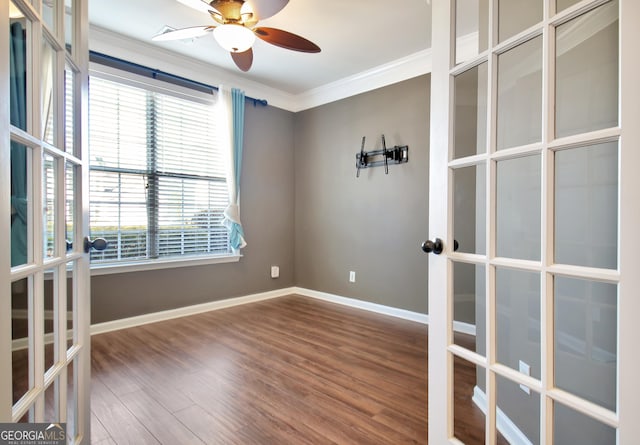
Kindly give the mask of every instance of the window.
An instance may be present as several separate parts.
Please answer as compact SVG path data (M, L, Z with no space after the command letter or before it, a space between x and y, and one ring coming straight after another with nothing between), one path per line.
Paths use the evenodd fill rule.
M90 230L92 238L103 237L110 243L103 252L91 251L91 263L118 264L158 259L183 259L187 256L231 255L227 230L221 224L228 199L224 158L217 143L216 110L212 95L208 101L172 94L151 85L147 87L93 74L90 79L89 121L90 177Z

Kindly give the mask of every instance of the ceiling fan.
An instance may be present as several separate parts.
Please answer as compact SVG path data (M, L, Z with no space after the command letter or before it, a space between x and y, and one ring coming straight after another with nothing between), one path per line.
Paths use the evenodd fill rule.
M196 26L173 30L156 35L151 40L158 41L180 40L197 37L212 33L217 42L225 49L230 52L231 57L239 69L246 72L250 69L253 61L253 52L252 47L256 37L266 42L279 47L300 52L315 53L322 51L316 44L298 35L280 29L256 26L259 20L268 18L279 12L287 5L289 0L188 0L177 0L183 3L193 6L194 1L204 7L216 23L212 25Z

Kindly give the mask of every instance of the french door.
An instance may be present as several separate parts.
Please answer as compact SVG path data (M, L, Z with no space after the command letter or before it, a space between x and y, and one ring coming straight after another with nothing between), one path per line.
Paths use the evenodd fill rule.
M0 55L3 60L0 71L2 105L0 109L0 182L0 228L3 248L0 255L0 422L43 423L66 424L68 443L90 443L89 393L90 362L89 333L89 277L88 256L83 249L83 234L88 232L88 191L82 184L88 184L87 141L87 97L88 77L87 0L0 0Z
M444 251L429 258L429 443L638 444L640 433L640 392L637 384L638 368L637 319L640 312L640 261L638 256L640 217L640 95L638 45L640 41L640 1L630 0L433 0L433 63L431 95L430 240L442 239ZM462 322L467 328L462 332L455 330Z

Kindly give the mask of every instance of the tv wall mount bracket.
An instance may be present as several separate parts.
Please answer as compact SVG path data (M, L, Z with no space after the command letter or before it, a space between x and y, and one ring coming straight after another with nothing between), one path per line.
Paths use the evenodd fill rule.
M356 153L356 164L357 172L356 177L359 177L360 173L360 169L385 165L385 174L388 174L389 170L388 168L390 163L395 164L408 163L408 146L399 146L397 145L391 148L387 148L386 145L385 136L382 134L382 149L371 151L364 151L365 141L365 135L362 139L361 149L359 153Z

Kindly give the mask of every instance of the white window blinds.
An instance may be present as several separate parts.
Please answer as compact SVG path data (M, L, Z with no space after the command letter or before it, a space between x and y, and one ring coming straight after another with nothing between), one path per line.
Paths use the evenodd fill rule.
M221 224L223 211L228 201L224 164L217 141L216 109L213 105L139 88L92 76L90 82L89 130L90 148L90 225L92 237L104 237L110 244L104 252L92 252L92 261L100 263L151 259L190 255L230 254L227 231Z

